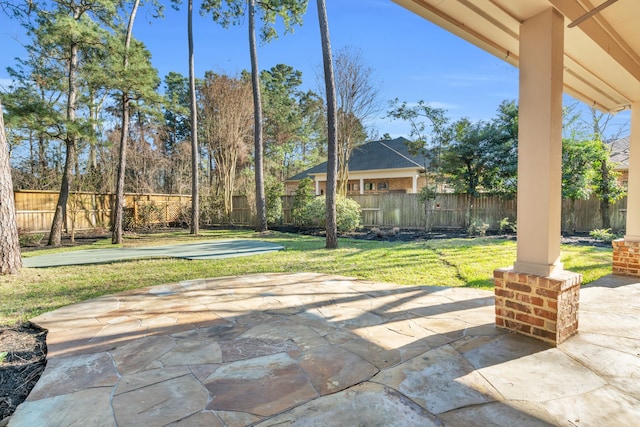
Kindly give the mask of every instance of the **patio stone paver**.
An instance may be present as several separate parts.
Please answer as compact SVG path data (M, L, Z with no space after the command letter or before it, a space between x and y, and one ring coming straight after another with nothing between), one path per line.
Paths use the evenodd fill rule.
M474 289L399 286L320 274L300 273L257 275L185 281L98 298L41 315L32 321L48 330L48 365L33 391L9 421L9 427L52 426L295 426L361 425L366 426L559 426L634 425L640 417L640 282L610 276L583 288L580 310L581 332L557 348L495 328L492 292Z
M70 426L77 425L97 427L114 427L115 423L110 395L112 387L92 388L72 393L59 395L34 401L27 401L19 405L20 411L18 415L14 414L8 423L13 426Z
M372 381L390 386L419 404L433 414L441 414L462 407L471 406L494 401L498 398L497 394L490 383L474 370L473 366L459 353L448 345L431 350L400 365L387 369L372 379Z
M189 374L170 379L116 395L112 398L112 405L118 426L129 426L133 427L157 425L163 426L180 420L203 410L207 404L209 396L202 383ZM188 399L183 398L188 395Z
M48 360L49 375L43 375L29 395L28 400L38 400L54 396L58 396L98 387L113 387L119 382L119 375L109 355L105 353L98 353L94 354L62 357Z
M256 425L260 427L293 425L300 426L327 426L331 425L352 426L392 426L403 427L408 426L435 427L444 425L442 421L411 400L393 389L380 384L368 382L335 394L324 396L281 415Z
M533 427L554 426L542 420L539 414L542 412L542 408L532 406L525 402L518 402L506 404L502 402L493 402L485 404L465 407L445 413L440 415L447 425L458 426L481 426L504 427ZM547 414L545 418L550 419L551 415ZM538 416L532 415L537 413Z
M226 364L213 372L211 376L204 381L204 385L209 391L212 398L206 409L219 410L229 410L249 413L264 417L271 416L318 397L318 395L301 366L285 352L261 357Z
M338 346L326 345L315 349L302 355L298 362L303 370L306 374L317 392L321 395L331 394L344 389L355 384L361 383L370 378L379 371L376 367L355 354Z

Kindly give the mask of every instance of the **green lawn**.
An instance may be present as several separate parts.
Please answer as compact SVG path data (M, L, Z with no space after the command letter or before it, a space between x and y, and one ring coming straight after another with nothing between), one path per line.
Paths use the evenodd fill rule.
M209 278L267 272L313 272L334 274L405 285L467 286L491 289L492 271L496 268L512 265L516 255L515 241L491 238L436 240L425 242L387 242L341 239L339 250L325 250L323 238L273 232L261 235L248 230L207 230L197 237L181 232L126 237L125 246L148 246L179 243L222 238L257 238L285 246L283 251L242 258L207 260L157 259L122 262L102 265L73 266L41 269L24 268L18 276L0 276L0 324L11 324L66 305L102 295L147 286L198 278ZM611 273L611 249L573 246L563 246L562 260L566 269L584 274L584 284ZM45 251L56 251L112 247L109 239L90 245ZM24 257L43 254L45 250L23 253Z

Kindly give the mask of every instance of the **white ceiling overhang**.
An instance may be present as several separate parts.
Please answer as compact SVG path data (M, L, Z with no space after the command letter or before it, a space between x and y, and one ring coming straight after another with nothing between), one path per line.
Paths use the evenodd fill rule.
M573 28L568 28L569 24L602 4L606 0L392 0L400 5L513 65L519 66L519 32L521 23L550 7L556 8L565 18L564 91L589 105L614 113L629 107L635 101L640 101L640 0L617 0Z

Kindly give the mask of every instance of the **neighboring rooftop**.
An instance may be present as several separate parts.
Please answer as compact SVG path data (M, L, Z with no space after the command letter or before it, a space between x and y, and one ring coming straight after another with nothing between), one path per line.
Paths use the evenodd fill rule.
M417 168L424 169L428 163L428 159L423 156L415 156L410 153L407 144L410 140L401 137L391 140L381 140L368 142L354 149L349 160L349 172L357 171L380 170L396 169ZM327 161L320 164L289 178L288 181L298 181L312 175L327 172Z
M616 169L628 169L629 165L629 144L630 140L628 135L627 137L615 139L608 142L608 143L611 148L610 160L616 164Z

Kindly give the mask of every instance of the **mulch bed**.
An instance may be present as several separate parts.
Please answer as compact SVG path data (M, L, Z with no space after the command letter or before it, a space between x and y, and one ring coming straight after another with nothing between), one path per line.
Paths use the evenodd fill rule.
M24 401L40 377L46 365L46 331L29 322L12 327L0 327L0 425L4 425L3 420L12 415L18 405Z

